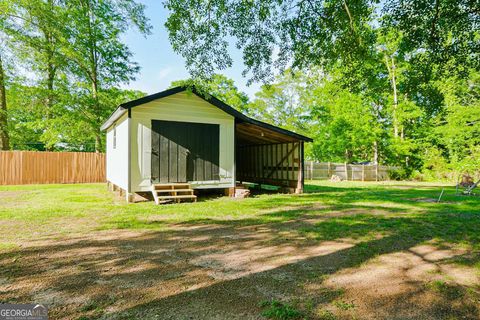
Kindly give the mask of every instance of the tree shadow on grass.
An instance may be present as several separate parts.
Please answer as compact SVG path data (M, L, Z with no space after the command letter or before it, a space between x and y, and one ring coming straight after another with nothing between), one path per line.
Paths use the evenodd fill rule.
M80 248L114 248L122 250L131 249L116 256L98 258L81 262L81 271L70 275L59 275L43 284L47 288L52 289L66 296L75 296L82 293L89 298L78 310L68 310L72 314L64 313L66 309L51 309L58 318L83 314L93 318L100 317L129 319L134 318L152 319L158 316L163 319L179 319L184 316L202 319L218 318L223 319L236 319L253 318L260 313L259 302L272 299L291 300L298 296L306 299L316 307L322 307L342 296L341 290L325 287L315 290L305 288L305 284L321 286L326 276L345 269L354 268L377 256L405 250L417 244L419 239L407 239L396 235L366 242L318 256L310 257L259 272L252 272L233 279L198 279L189 275L200 269L195 264L179 263L182 258L188 258L187 252L181 252L175 257L159 254L142 254L142 250L149 248L153 242L161 241L166 242L174 241L180 235L172 234L168 238L157 239L157 235L142 239L133 239L112 243L91 242L65 246L62 250L68 251ZM453 286L447 285L440 287L434 304L425 305L416 303L415 295L420 295L429 289L422 283L413 283L415 290L395 296L384 299L380 297L374 301L361 301L367 305L383 305L382 309L369 311L378 313L390 318L397 314L421 314L423 319L439 319L454 316L473 320L478 311L476 307L467 301L460 301L465 295L452 296ZM147 259L152 268L131 272L112 274L105 274L102 264L111 259L115 259L115 266L135 266L135 260ZM17 270L16 277L31 275L43 276L36 265L31 265L30 269ZM193 243L187 245L190 250L200 251L199 255L211 253L212 248L206 250L202 245ZM70 263L57 263L55 267L61 269L70 265ZM91 290L99 284L108 288L106 291L101 289ZM119 310L112 312L107 311L114 304ZM33 254L42 255L42 250L36 250ZM171 284L175 285L170 291L161 289L168 288ZM231 250L242 250L241 245ZM126 302L134 298L134 304ZM197 234L186 233L191 236L200 236ZM457 290L464 293L463 288ZM306 308L300 303L301 309Z
M104 228L137 229L158 229L163 224L180 222L191 223L225 223L235 225L243 225L265 223L286 221L304 213L308 215L315 214L319 215L330 212L350 210L354 213L362 213L362 209L367 214L383 211L390 213L402 213L409 214L423 212L442 212L447 214L451 212L474 212L476 206L480 206L480 200L454 196L452 190L447 190L444 199L450 203L431 203L419 201L417 199L431 199L437 196L435 189L386 189L321 187L319 192L296 195L274 195L242 200L228 199L213 200L202 203L177 205L171 205L160 208L147 204L141 211L136 205L126 208L127 214L130 210L133 214L125 215L113 215Z
M285 229L276 224L261 224L262 230L234 225L202 225L186 226L182 229L136 235L110 235L95 240L86 238L72 239L65 243L55 242L0 255L1 276L8 279L10 289L1 292L1 300L5 302L44 302L51 305L52 318L99 317L111 318L178 319L191 317L199 319L254 319L261 313L259 305L261 301L273 299L292 301L299 297L298 307L316 319L316 310L331 306L332 302L342 297L342 290L324 284L324 279L341 271L358 267L376 257L408 250L417 245L433 239L447 243L464 242L472 245L478 242L478 220L465 220L464 216L440 216L430 213L413 217L391 217L358 215L354 217L343 216L319 222L304 222L311 227L304 230L300 227L299 233L313 233L313 240L292 241L281 234ZM412 281L408 291L377 297L359 297L362 306L361 315L385 318L421 319L445 319L452 317L477 319L478 307L469 295L468 288L448 283L428 287L424 282ZM382 237L358 242L337 242L329 249L321 250L326 241L336 241L346 237L364 237L373 232ZM296 256L291 260L283 260L289 256ZM231 262L240 258L240 264ZM466 222L474 225L467 229Z
M446 195L447 199L458 201L451 203L439 203L417 202L418 197L428 198L431 194L430 189L414 190L396 190L392 191L380 189L373 192L362 190L345 189L333 191L327 188L328 192L312 193L285 199L273 207L263 204L270 199L259 199L256 209L264 212L254 216L234 218L208 217L192 218L182 223L186 225L195 224L215 224L236 227L242 226L265 225L281 230L290 228L308 234L318 240L330 240L346 237L359 237L371 235L380 235L396 233L411 237L421 237L425 235L457 243L464 242L473 246L478 246L480 237L480 200Z
M201 203L181 207L174 205L159 209L157 213L163 217L154 223L139 224L139 228L151 228L156 225L158 221L171 222L169 215L177 210L190 212L190 216L180 220L189 223L216 223L248 224L249 216L253 216L251 223L258 223L264 218L266 223L272 222L273 215L271 213L275 211L282 212L283 220L289 220L283 212L290 211L293 219L296 212L310 214L314 211L321 212L342 210L350 208L357 210L365 209L367 214L376 210L388 209L390 213L395 212L399 213L432 212L446 213L453 212L480 212L480 198L455 196L454 188L446 188L442 203L433 203L438 197L441 190L435 187L428 187L403 189L396 186L387 187L377 186L365 188L353 187L307 186L307 193L300 195L263 195L253 198L241 200L233 200L217 199L205 201ZM237 211L246 213L230 217L229 211ZM135 222L141 222L142 217L138 216ZM118 226L123 229L130 226Z
M419 254L410 252L411 248L427 243L446 246L460 243L470 249L463 255L438 260L434 263L453 263L469 267L479 264L478 245L480 241L480 216L474 202L458 205L441 205L413 202L407 199L419 195L418 191L394 191L336 190L281 198L279 204L271 205L269 197L256 199L255 210L265 210L256 217L233 219L193 219L160 232L130 231L137 229L148 229L146 225L168 225L167 221L145 221L137 217L137 221L125 222L123 231L105 231L63 241L52 240L22 249L0 254L0 301L5 302L43 302L50 306L52 318L74 319L83 316L87 318L236 319L258 319L261 312L259 302L273 299L291 302L312 318L320 318L321 311L332 309L342 318L418 319L479 318L478 287L462 285L452 282L430 282L409 277L409 272L417 266L408 264L399 266L404 288L376 295L359 295L355 303L360 305L352 311L336 310L332 303L341 300L345 293L343 288L332 285L328 279L342 273L359 272L364 266L379 257L400 254L400 262L405 255L416 257L428 264L433 262ZM362 282L371 291L399 279L396 273L377 280L382 274L373 273L372 278ZM345 290L350 290L356 282L347 282ZM431 190L421 190L420 196L428 196ZM413 213L404 212L416 208Z

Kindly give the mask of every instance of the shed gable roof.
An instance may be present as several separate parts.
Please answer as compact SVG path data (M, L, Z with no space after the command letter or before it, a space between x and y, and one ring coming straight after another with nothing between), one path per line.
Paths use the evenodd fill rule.
M240 112L222 101L211 95L208 97L201 93L194 87L179 86L134 100L121 104L112 114L101 127L101 130L106 130L112 125L126 112L134 107L148 103L155 100L179 93L184 91L191 90L194 94L220 109L235 118L237 122L248 123L268 129L279 133L284 134L296 139L309 142L314 141L310 138L293 132L249 117Z

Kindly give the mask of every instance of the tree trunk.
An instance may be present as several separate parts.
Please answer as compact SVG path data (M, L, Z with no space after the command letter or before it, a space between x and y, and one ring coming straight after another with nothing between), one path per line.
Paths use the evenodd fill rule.
M47 96L46 107L47 105L46 115L47 119L51 119L52 115L52 110L54 102L53 93L56 70L54 62L54 53L55 41L49 29L43 29L43 35L45 39L47 59L47 66L46 70L47 72L46 76L47 92ZM55 10L54 9L53 1L49 0L48 3L51 11Z
M48 126L50 125L49 120L53 119L54 115L53 116L54 94L54 88L55 72L55 68L49 57L49 60L47 68L47 94L45 110L45 115L46 125ZM53 151L54 149L54 144L47 143L46 146L46 150L49 151Z
M399 135L399 127L397 114L398 110L398 96L397 92L396 73L396 68L393 56L389 59L391 59L391 66L387 55L386 54L385 59L386 65L390 76L392 89L393 89L393 110L392 114L393 122L394 136L396 139Z
M55 55L56 40L50 28L46 25L45 27L41 29L44 39L43 39L45 47L47 60L46 61L46 86L47 94L45 104L45 121L46 126L50 126L49 120L54 119L53 107L55 103L54 84L56 76L57 66L55 60ZM50 12L54 12L55 8L55 4L52 0L48 0L48 4ZM52 151L54 148L54 146L47 142L46 147L46 151Z
M98 115L99 108L98 93L98 86L95 75L93 80L92 83L92 95L94 102L94 109L97 116L96 115L97 121L97 125L100 121L100 117ZM100 152L102 147L101 134L98 125L94 128L95 132L95 152L99 153Z
M345 162L350 163L350 162L352 155L353 152L347 149L346 148L344 155L345 153Z
M98 131L95 135L95 151L96 153L100 153L102 148L101 134L100 134L99 130Z
M46 112L47 119L51 119L52 115L53 103L54 103L53 90L55 74L54 68L52 64L49 64L47 68L48 69L47 84L47 102L46 100L47 114Z
M98 68L98 60L97 39L95 36L95 23L96 17L89 3L87 3L88 11L89 13L88 30L90 42L91 47L89 48L90 62L90 66L89 75L91 80L93 104L94 125L95 139L95 152L100 153L102 150L102 141L100 128L102 119L100 113L100 109L98 93L99 89Z
M10 148L9 142L8 125L7 109L6 94L6 90L5 81L6 79L3 67L2 58L0 54L0 150L9 150Z
M96 73L94 72L92 84L92 96L94 101L94 105L93 107L95 111L96 117L96 127L94 128L95 132L95 152L99 153L100 152L102 151L102 142L100 128L100 123L101 119L99 115L99 111L98 90L98 83L96 79Z
M373 162L374 164L378 164L378 142L376 141L374 141L373 146Z
M393 56L391 57L392 65L392 76L393 96L394 101L393 110L393 117L394 133L394 137L397 138L399 134L398 121L397 113L398 111L398 98L397 93L396 72L396 68Z

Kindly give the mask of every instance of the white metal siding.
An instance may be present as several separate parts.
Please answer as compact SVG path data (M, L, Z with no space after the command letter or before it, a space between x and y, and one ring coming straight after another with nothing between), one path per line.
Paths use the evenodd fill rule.
M198 181L192 182L193 188L226 188L234 186L234 117L230 115L195 95L192 93L182 92L135 107L131 111L131 124L132 128L131 153L131 178L132 192L146 191L150 191L151 167L151 124L152 120L161 120L217 124L220 124L220 144L219 148L220 154L219 171L220 177L220 181Z
M127 191L128 183L128 140L129 136L128 131L128 125L127 116L126 114L117 120L115 124L108 128L106 136L106 172L107 180ZM114 132L114 128L116 128L116 149L113 148Z

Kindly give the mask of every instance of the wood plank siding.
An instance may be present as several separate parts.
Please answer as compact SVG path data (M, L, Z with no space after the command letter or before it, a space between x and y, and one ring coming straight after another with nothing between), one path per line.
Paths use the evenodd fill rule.
M155 183L166 183L179 182L219 180L219 125L215 124L188 123L184 122L152 120L152 181Z
M235 126L234 117L219 109L215 106L193 94L182 92L143 104L131 109L132 128L130 133L132 146L131 151L131 178L133 192L146 191L150 190L152 178L156 176L152 169L152 120L183 122L193 126L197 124L210 124L218 126L218 173L213 167L213 175L208 168L201 170L197 168L193 173L192 188L228 188L234 186L234 134ZM200 142L195 143L204 147L213 143L209 140L202 139L203 132L195 135ZM181 160L180 163L170 162L171 167L185 165ZM178 151L172 149L172 153L185 151L181 147ZM196 165L204 167L199 161ZM184 176L180 176L181 181ZM192 175L192 172L186 173Z
M129 168L128 157L129 157L128 144L129 135L128 118L127 114L126 114L117 120L115 124L108 129L106 136L106 151L107 155L106 164L106 177L108 181L125 190L128 190L128 172Z

